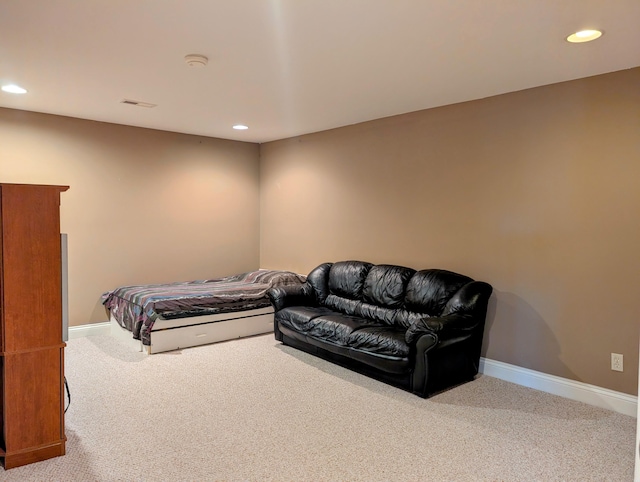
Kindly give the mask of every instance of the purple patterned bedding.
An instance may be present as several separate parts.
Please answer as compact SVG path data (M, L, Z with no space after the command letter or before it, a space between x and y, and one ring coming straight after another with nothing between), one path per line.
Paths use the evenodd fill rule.
M306 277L288 271L274 270L259 270L216 279L153 285L123 286L102 295L102 302L108 314L112 315L120 325L133 333L133 338L142 340L143 345L150 345L150 334L154 323L157 318L171 319L249 310L270 306L270 302L266 294L271 287L303 283Z

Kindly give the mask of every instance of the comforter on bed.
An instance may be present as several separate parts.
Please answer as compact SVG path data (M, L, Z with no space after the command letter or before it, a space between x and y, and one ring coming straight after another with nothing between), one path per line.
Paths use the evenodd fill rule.
M216 279L151 285L123 286L102 295L102 302L108 314L112 315L121 326L132 332L133 338L142 340L143 345L150 345L150 334L154 323L157 318L171 319L256 309L271 305L266 293L270 288L280 286L303 283L307 277L287 271L275 270L259 270Z

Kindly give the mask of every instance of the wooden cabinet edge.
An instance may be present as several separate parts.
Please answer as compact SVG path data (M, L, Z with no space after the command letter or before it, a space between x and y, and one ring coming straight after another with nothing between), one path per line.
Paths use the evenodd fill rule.
M3 465L5 470L7 470L56 457L65 455L66 449L66 437L55 442L45 445L31 448L16 452L10 452L0 455L3 459Z

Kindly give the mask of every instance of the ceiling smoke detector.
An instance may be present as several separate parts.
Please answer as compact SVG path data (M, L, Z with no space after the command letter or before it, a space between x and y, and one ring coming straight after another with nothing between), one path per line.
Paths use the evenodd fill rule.
M186 55L184 59L188 66L193 67L200 68L206 66L208 62L208 58L206 56L195 54L189 54L191 55Z

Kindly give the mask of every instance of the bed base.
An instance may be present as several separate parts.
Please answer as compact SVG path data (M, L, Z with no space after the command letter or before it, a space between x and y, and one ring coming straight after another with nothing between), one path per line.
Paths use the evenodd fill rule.
M273 332L273 307L215 315L201 316L171 320L160 319L155 322L151 334L151 346L143 345L141 341L133 339L132 333L124 328L111 316L111 334L134 349L149 354L159 353L239 338Z

